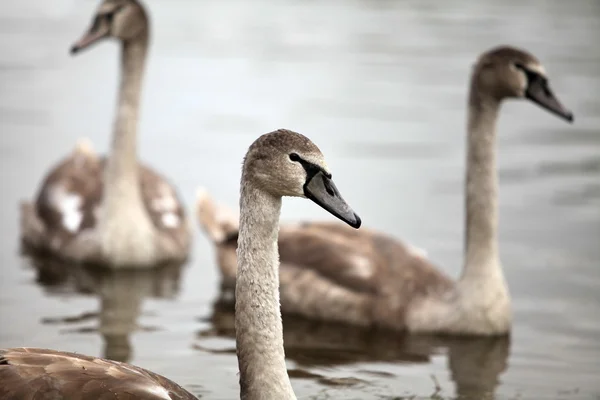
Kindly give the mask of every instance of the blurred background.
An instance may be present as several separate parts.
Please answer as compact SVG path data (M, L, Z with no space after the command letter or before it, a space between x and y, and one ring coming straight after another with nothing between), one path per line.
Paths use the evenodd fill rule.
M454 340L422 337L385 337L297 320L285 320L288 365L296 393L302 398L382 399L403 397L486 399L600 399L600 46L600 4L597 0L465 1L323 0L319 1L227 0L145 0L151 19L152 40L144 86L139 142L140 157L172 180L192 213L196 188L203 185L220 201L237 208L241 160L247 148L258 135L283 127L305 133L324 151L340 190L369 228L379 229L425 249L435 264L454 277L462 267L466 95L470 70L478 55L494 45L509 44L528 49L544 63L557 96L575 113L575 125L568 125L529 103L513 101L503 107L498 136L500 187L500 250L513 300L514 326L511 339ZM0 214L0 347L23 346L46 347L129 361L171 378L205 399L228 399L239 395L232 316L213 304L219 289L213 247L194 221L193 257L185 267L152 272L111 274L26 259L19 255L18 203L33 198L46 171L73 148L78 138L89 137L97 151L106 152L110 138L118 77L118 46L104 42L76 58L68 55L69 46L88 28L97 0L22 0L3 5L0 15L0 175L2 191ZM288 200L283 207L282 220L332 220L326 212L300 200Z

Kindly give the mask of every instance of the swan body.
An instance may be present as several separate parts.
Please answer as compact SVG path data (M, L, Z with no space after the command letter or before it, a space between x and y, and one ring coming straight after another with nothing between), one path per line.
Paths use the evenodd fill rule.
M186 400L197 399L195 396L170 380L152 372L129 364L67 352L46 349L25 348L0 349L0 399L20 400L42 398L62 400L107 399Z
M402 331L471 335L500 335L508 333L511 327L511 301L498 252L497 227L497 176L495 160L495 129L501 103L510 98L528 99L564 119L572 121L573 115L560 104L550 89L545 71L538 60L526 51L502 45L488 51L479 57L472 73L468 107L467 144L465 261L460 279L453 280L434 266L420 249L406 245L388 235L364 228L358 231L336 223L309 222L282 225L279 233L281 307L284 313L298 314L308 318ZM224 296L229 295L235 286L236 259L235 250L239 244L238 231L233 212L214 202L205 190L198 193L196 212L201 226L216 246L218 264L221 271Z
M134 0L104 0L97 11L92 26L72 48L74 54L105 38L112 37L120 39L122 49L119 97L111 150L107 157L99 157L86 140L80 141L72 153L56 165L46 176L34 202L21 204L21 238L25 249L37 253L47 253L69 261L96 264L113 268L129 267L144 268L167 263L180 263L187 259L190 245L191 231L177 192L165 178L137 160L136 148L137 125L142 81L149 38L149 23L142 5Z

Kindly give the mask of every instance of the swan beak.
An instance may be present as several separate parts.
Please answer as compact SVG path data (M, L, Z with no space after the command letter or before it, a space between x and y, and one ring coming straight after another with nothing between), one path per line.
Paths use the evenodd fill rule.
M351 208L342 197L330 176L327 176L322 170L317 173L308 177L304 187L304 193L306 197L349 225L357 229L361 226L361 219Z
M76 42L71 46L70 53L73 55L95 43L109 35L110 31L108 27L93 27L87 32Z
M526 93L526 97L543 108L553 113L569 122L573 122L574 117L572 112L564 107L556 97L550 88L546 79L539 77L533 80L528 86Z

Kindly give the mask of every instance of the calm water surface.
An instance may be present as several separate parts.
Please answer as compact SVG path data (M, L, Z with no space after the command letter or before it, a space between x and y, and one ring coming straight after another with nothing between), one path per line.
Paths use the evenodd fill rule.
M491 46L508 42L531 49L545 64L557 95L576 113L576 123L571 126L530 104L515 101L504 106L499 135L501 253L514 302L515 326L511 340L455 340L421 337L389 337L295 320L285 320L285 339L293 385L300 398L382 399L405 395L509 399L598 399L600 395L600 95L600 1L477 1L221 1L147 0L153 19L153 40L145 84L140 140L140 156L172 179L191 208L197 186L202 185L227 204L236 207L241 158L257 135L284 126L310 135L327 156L340 190L368 225L424 247L436 263L453 277L460 273L463 226L464 117L468 74L477 55ZM231 314L213 305L219 286L212 245L197 231L192 260L185 268L146 273L105 274L23 259L18 253L18 201L32 197L43 174L83 136L89 137L100 152L107 149L115 100L118 47L106 42L75 58L68 57L69 46L86 29L97 1L22 0L0 10L0 174L3 194L0 210L0 346L36 346L75 351L129 361L172 378L206 399L230 399L238 393ZM283 208L284 220L333 218L307 201L289 200Z

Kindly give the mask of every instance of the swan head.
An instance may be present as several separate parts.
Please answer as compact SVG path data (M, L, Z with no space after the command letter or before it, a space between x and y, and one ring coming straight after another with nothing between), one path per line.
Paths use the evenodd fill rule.
M125 42L133 40L142 35L147 35L148 25L148 17L142 5L135 0L104 0L98 8L95 14L90 27L78 41L74 43L71 49L71 53L74 54L106 38L115 38Z
M521 49L507 46L500 46L483 53L476 63L473 75L473 89L478 91L480 95L489 96L499 101L509 98L522 98L530 100L543 108L572 123L573 119L573 113L563 106L550 88L546 71L538 59L531 54Z
M249 181L252 186L275 197L291 196L308 198L354 228L360 228L361 220L358 216L345 201L332 180L332 175L319 148L311 141L301 134L287 130L281 129L276 131L262 135L251 145L245 157L243 166L242 185Z

